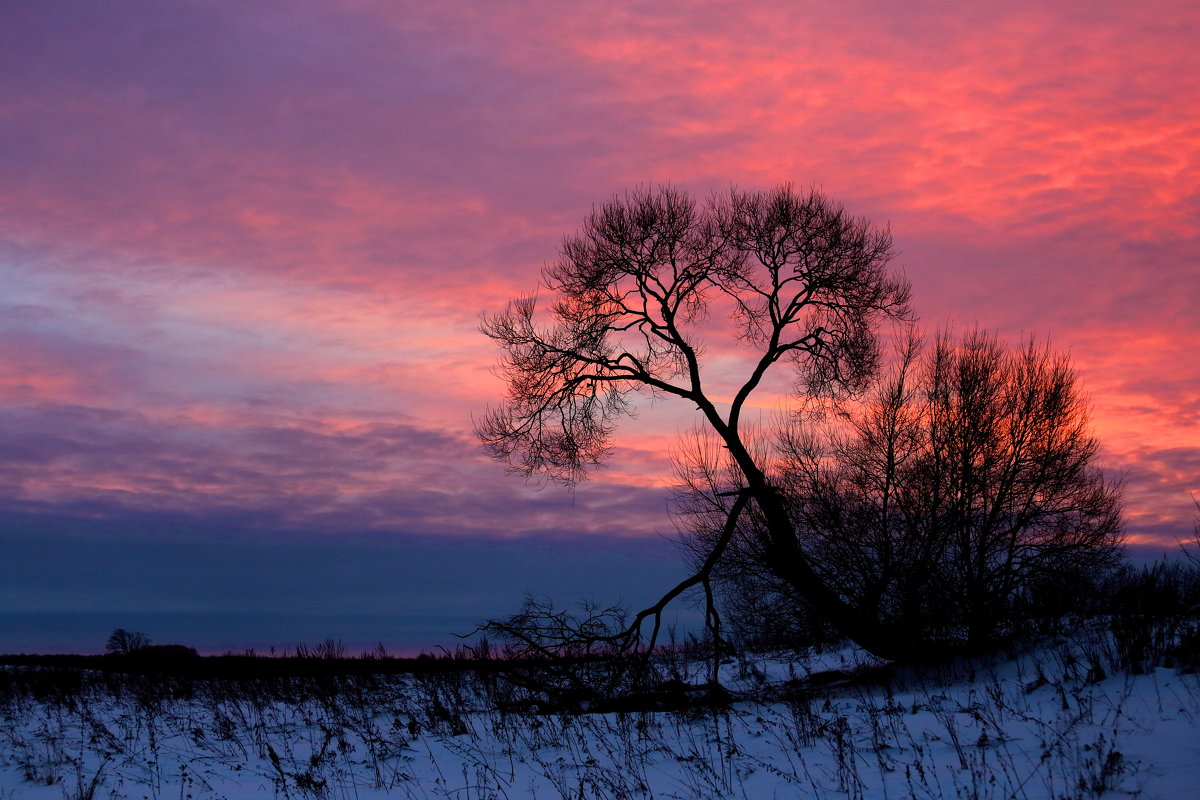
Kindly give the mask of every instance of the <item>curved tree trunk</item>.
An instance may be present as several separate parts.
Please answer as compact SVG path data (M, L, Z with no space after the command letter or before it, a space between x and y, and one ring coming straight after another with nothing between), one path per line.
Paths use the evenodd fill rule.
M753 486L750 492L763 514L767 527L767 554L777 575L837 627L841 633L872 654L888 660L909 662L927 659L933 653L927 643L907 635L895 625L884 624L876 614L870 614L848 602L829 587L822 577L818 575L801 549L785 505L774 490L763 482L756 492Z

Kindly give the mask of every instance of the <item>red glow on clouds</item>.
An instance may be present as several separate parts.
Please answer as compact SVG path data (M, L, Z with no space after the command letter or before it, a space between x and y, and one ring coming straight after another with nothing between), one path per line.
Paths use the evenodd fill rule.
M851 3L817 9L791 4L534 4L494 13L478 4L308 3L127 5L53 14L32 3L0 35L4 180L0 400L9 459L0 465L0 499L22 509L81 506L98 515L163 509L203 517L209 507L249 525L482 533L593 529L628 535L670 529L662 512L673 436L691 424L687 409L650 414L621 433L612 466L572 501L550 490L533 494L481 457L471 438L471 418L501 392L491 346L477 331L478 315L536 287L539 269L592 206L637 183L669 181L700 193L789 181L820 186L855 212L891 224L925 324L994 327L1011 340L1037 333L1070 350L1091 394L1107 466L1128 474L1131 529L1152 539L1190 530L1190 492L1200 494L1200 322L1200 68L1200 8L1193 3L1065 3L1042 6ZM759 403L768 415L783 402L768 396Z

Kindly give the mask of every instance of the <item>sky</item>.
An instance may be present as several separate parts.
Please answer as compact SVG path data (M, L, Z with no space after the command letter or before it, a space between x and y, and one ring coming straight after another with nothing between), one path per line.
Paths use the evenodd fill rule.
M1130 542L1159 551L1191 533L1200 474L1200 7L1195 2L755 2L418 2L5 0L0 12L0 652L98 651L114 626L213 652L335 639L408 651L447 643L482 619L513 610L526 593L645 604L684 575L667 509L671 440L689 422L674 409L651 408L622 432L610 467L573 492L516 479L481 453L471 422L502 394L495 347L479 331L480 316L537 287L540 271L593 207L633 187L669 183L701 197L733 187L813 186L891 231L923 326L991 329L1013 343L1034 334L1069 352L1091 402L1103 467L1124 478Z

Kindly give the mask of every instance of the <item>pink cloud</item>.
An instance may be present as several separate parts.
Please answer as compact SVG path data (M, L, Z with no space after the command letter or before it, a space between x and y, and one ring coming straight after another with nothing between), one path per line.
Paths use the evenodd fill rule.
M412 508L388 493L421 491L421 479L486 495L488 514L502 515L504 493L524 490L478 457L469 440L470 418L499 393L490 345L475 330L478 314L536 286L538 268L593 205L638 182L671 181L698 192L815 182L856 212L891 223L925 323L994 327L1013 340L1034 331L1071 350L1092 394L1109 465L1130 470L1132 519L1186 526L1187 457L1160 455L1199 448L1195 307L1200 307L1200 77L1195 54L1200 14L1194 3L1069 3L1043 6L851 3L817 9L786 3L616 4L596 1L562 7L537 3L496 13L475 3L297 3L98 6L56 11L37 3L13 6L3 28L0 264L13 306L0 321L0 408L42 431L78 426L81 451L24 439L22 447L44 454L35 473L10 472L6 491L25 502L111 501L120 507L274 509L281 520L334 519L350 497L376 525L393 524ZM621 487L661 487L672 433L688 419L632 424L595 491L609 501ZM91 414L114 414L131 453L154 454L143 462L107 446ZM447 437L439 459L386 432L395 426ZM366 441L396 442L395 465L381 469ZM319 461L302 458L308 436Z

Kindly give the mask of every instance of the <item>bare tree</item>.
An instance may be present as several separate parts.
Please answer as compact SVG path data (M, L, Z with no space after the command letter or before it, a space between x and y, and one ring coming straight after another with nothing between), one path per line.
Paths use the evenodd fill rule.
M784 433L785 460L778 480L800 540L824 581L862 610L912 639L984 648L1012 629L1032 594L1077 584L1075 578L1114 567L1122 559L1121 487L1093 465L1100 444L1089 430L1089 414L1068 359L1032 341L1019 350L1005 350L993 335L977 331L957 340L941 334L926 354L916 338L909 339L890 374L859 400L831 404L825 425L794 424ZM736 540L742 563L762 559L753 535Z
M105 648L107 652L120 655L131 655L144 650L150 646L150 638L143 633L127 631L121 627L112 632L106 643Z
M817 191L798 192L786 185L767 192L730 191L702 205L673 187L637 190L594 209L577 235L565 238L561 260L543 270L543 283L553 296L546 325L541 324L535 297L514 300L502 313L486 318L482 329L505 351L500 369L508 384L506 400L484 416L477 429L487 451L523 475L539 474L570 485L605 460L618 418L631 410L631 393L670 397L696 408L701 425L718 439L735 469L712 494L729 502L722 530L695 574L665 595L665 600L693 586L706 587L744 511L761 518L759 544L775 575L866 649L888 657L910 655L913 646L829 583L802 544L781 488L771 477L770 465L753 447L753 429L743 412L772 369L790 369L797 396L831 395L865 386L879 364L876 329L882 321L908 318L909 285L887 269L893 255L890 232L851 215ZM742 357L745 370L724 401L712 390L706 357L713 347L703 334L723 331ZM636 616L623 641L638 641L644 620L659 620L660 603Z
M1114 567L1122 558L1122 484L1106 478L1094 462L1101 446L1091 432L1088 404L1078 389L1069 359L1031 341L1023 348L1006 352L991 335L976 333L955 344L944 337L937 342L931 360L931 415L940 421L941 448L946 454L946 469L933 475L945 487L938 495L948 498L949 520L942 535L949 540L951 579L970 643L987 644L1029 586L1063 584L1075 572Z

